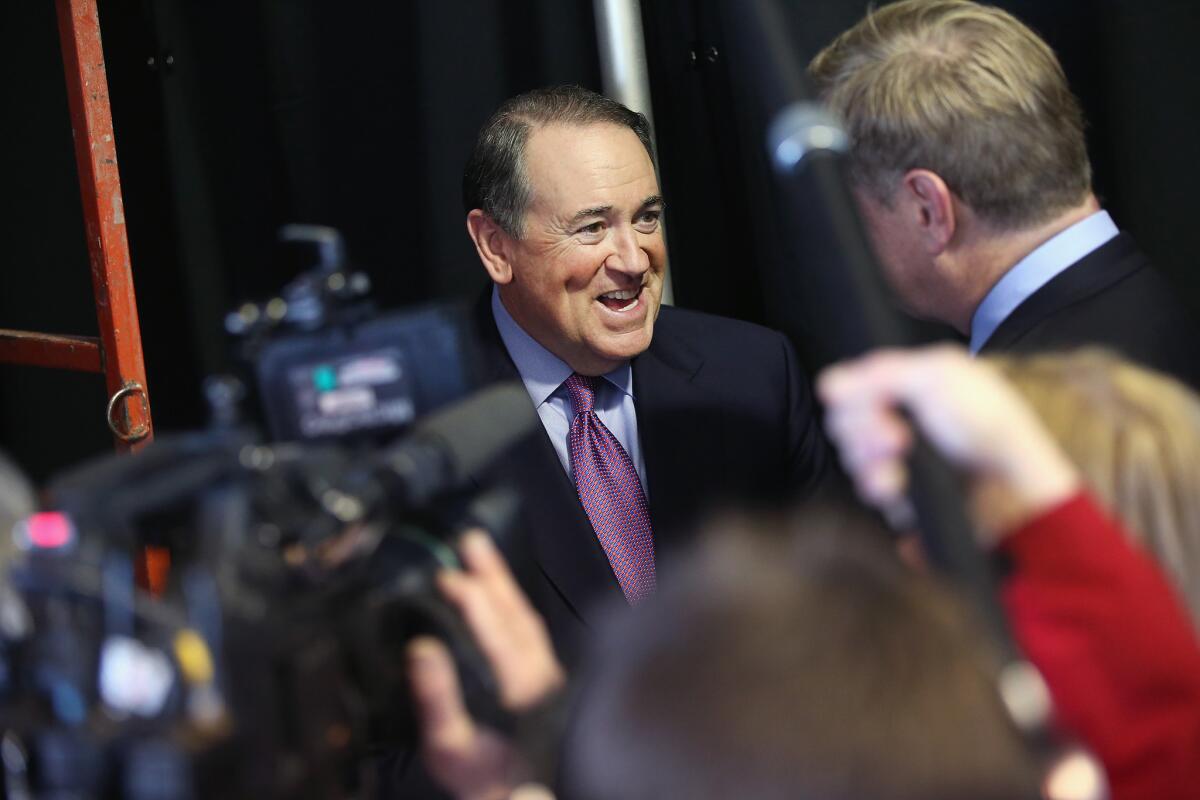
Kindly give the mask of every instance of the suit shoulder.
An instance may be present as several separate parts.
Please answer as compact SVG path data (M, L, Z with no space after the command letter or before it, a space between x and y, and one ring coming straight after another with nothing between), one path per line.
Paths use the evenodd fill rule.
M698 370L702 381L719 386L721 391L737 391L760 385L776 386L795 378L800 371L794 350L783 334L759 325L689 310L663 307L657 321L650 349L656 357L690 373Z
M785 339L782 333L757 324L692 310L666 306L660 309L659 317L656 323L656 336L662 333L677 337L694 344L724 341L744 347L778 348Z

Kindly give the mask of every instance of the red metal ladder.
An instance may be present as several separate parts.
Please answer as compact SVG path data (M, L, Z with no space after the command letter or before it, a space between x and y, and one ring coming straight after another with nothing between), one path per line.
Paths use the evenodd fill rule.
M99 337L68 336L0 329L0 362L104 373L109 398L105 415L118 451L135 451L151 440L153 432L123 206L96 0L56 0L57 12L99 331Z

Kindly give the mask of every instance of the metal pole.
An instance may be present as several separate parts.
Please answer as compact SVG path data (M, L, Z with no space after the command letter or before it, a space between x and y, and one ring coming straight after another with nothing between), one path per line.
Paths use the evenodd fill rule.
M609 97L646 116L652 127L652 147L657 165L657 142L653 135L653 118L640 5L639 0L593 0L604 93ZM664 274L662 303L673 304L673 288L669 265Z

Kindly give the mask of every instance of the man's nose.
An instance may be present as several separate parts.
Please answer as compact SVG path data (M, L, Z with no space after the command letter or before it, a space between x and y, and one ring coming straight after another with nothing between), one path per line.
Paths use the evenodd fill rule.
M605 264L608 268L631 275L639 277L649 269L649 258L643 247L638 233L630 228L614 231L613 250L606 259Z

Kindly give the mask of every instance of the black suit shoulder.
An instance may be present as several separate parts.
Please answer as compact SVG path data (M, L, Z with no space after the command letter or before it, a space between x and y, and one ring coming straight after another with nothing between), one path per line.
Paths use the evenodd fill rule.
M817 421L809 383L784 335L756 325L670 307L661 308L649 348L632 360L634 399L658 568L668 569L675 550L689 542L706 510L726 502L773 500L807 490L825 476L828 452ZM574 664L600 602L620 602L620 590L604 552L548 437L540 427L477 478L483 486L502 478L518 487L524 500L520 525L505 553L515 562L523 586L544 618L564 662ZM519 378L497 331L486 297L476 305L474 333L486 381Z
M702 338L727 338L765 345L775 343L784 338L780 332L753 323L698 311L670 306L662 306L656 325L656 334L660 325L666 325L671 332L686 335L690 334Z
M826 478L830 458L820 426L810 380L799 365L793 347L783 334L755 324L666 306L661 310L650 349L634 361L634 377L639 406L639 424L648 459L663 450L672 453L651 472L677 474L687 471L711 489L712 497L775 497L807 494ZM684 458L711 465L704 470L683 468Z
M1192 313L1180 302L1178 294L1127 234L1121 234L1063 271L1022 303L999 327L983 348L983 352L1036 352L1071 349L1091 345L1108 348L1133 361L1174 376L1196 387L1200 387L1200 359L1196 359L1193 351L1200 338L1200 330Z
M756 324L686 309L663 307L657 321L651 350L661 357L686 363L689 359L702 362L701 376L705 374L720 381L733 391L747 390L764 381L787 381L789 369L796 373L795 377L807 385L807 378L799 368L792 345L782 333ZM786 389L781 383L775 383L779 389ZM782 394L776 396L782 402Z

